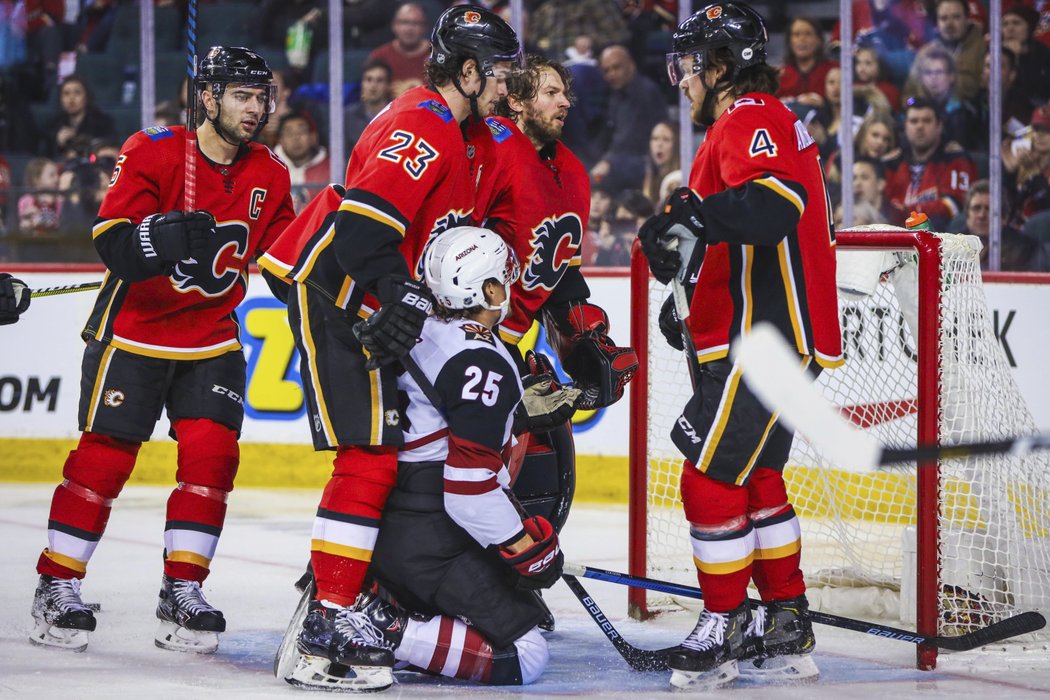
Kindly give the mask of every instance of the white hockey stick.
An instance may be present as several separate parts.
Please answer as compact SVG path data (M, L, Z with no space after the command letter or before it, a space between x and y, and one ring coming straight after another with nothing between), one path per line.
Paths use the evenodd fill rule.
M771 324L763 323L754 326L750 334L737 340L730 351L733 361L739 364L748 387L769 409L777 411L785 424L802 435L836 465L869 471L880 465L908 462L922 462L989 454L1009 454L1022 456L1034 450L1050 449L1050 434L1019 436L995 440L960 443L953 445L922 445L908 449L884 448L874 437L853 427L824 399L802 367L799 356L789 348L777 330Z

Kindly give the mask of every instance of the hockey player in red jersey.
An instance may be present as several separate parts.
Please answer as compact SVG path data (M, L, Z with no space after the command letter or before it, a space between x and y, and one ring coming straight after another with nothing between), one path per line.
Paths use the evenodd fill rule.
M497 685L528 684L537 679L547 665L547 644L537 627L547 612L532 591L555 584L563 565L556 531L544 517L522 517L506 490L510 479L505 461L515 434L540 424L548 427L566 422L579 391L574 389L551 390L551 377L530 376L524 390L510 349L498 340L496 326L511 308L510 288L519 273L515 258L499 235L481 228L461 227L446 231L427 248L424 261L425 280L436 296L435 315L426 319L420 340L404 361L407 369L397 380L406 401L403 422L406 442L398 454L397 482L386 505L369 573L381 586L361 598L354 615L338 620L386 646L397 660L442 675ZM297 658L300 667L325 675L325 659ZM326 679L330 688L354 690L360 677ZM332 657L338 659L342 651L338 643Z
M149 439L163 409L167 409L171 436L178 441L177 486L168 500L164 542L164 573L157 614L160 624L155 643L162 648L213 653L226 624L222 614L205 600L200 586L209 572L238 465L238 434L242 423L245 368L234 310L245 295L248 262L268 247L293 216L288 170L267 148L252 141L274 110L275 90L267 63L255 53L239 47L213 47L202 60L194 83L203 114L197 133L196 211L183 211L186 131L181 127L153 127L130 136L122 149L91 235L108 272L82 336L87 344L83 360L79 421L82 437L65 462L62 481L53 497L48 526L48 545L36 564L40 578L31 612L36 622L30 641L82 651L96 623L91 610L82 603L78 592L90 558L105 529L112 504L132 472L141 443Z
M474 179L460 122L486 112L505 91L506 75L521 57L515 32L494 13L472 6L457 6L445 12L435 25L427 69L430 85L413 89L400 96L369 124L350 156L344 193L331 188L308 207L263 258L259 265L292 283L288 296L290 320L302 358L301 370L316 449L336 449L332 476L323 493L314 526L311 551L316 597L299 639L300 650L314 659L326 658L334 635L345 633L351 637L340 641L340 665L353 669L347 676L364 679L357 687L389 685L393 658L389 651L337 622L357 615L354 607L371 557L383 507L397 476L397 448L404 444L394 363L414 346L431 305L430 293L419 280L422 250L433 235L469 221L474 208ZM312 685L313 675L288 677L293 684Z
M728 1L706 5L679 26L668 62L669 75L691 101L693 120L710 128L692 166L689 186L673 193L664 211L646 222L638 234L656 279L666 284L675 277L693 289L688 328L699 365L692 397L672 430L672 439L685 456L681 491L705 605L695 628L669 659L672 687L708 688L729 683L742 672L768 678L799 679L818 675L810 654L814 641L800 564L800 526L787 496L782 474L793 435L751 394L728 355L730 343L760 321L772 322L798 351L800 364L818 369L842 364L835 284L834 233L816 145L796 117L776 99L777 73L765 63L767 34L762 18L744 3ZM751 615L745 593L752 579L765 603ZM665 322L665 332L681 349L682 339ZM694 256L681 254L694 239ZM677 238L679 251L667 246Z
M482 159L476 218L511 242L523 266L521 277L513 289L510 315L500 326L500 336L515 346L537 318L545 322L549 341L582 394L578 408L595 409L618 401L637 367L637 355L629 348L617 347L608 336L609 320L603 309L587 302L590 291L580 271L580 247L589 215L590 190L588 174L580 162L559 140L571 100L569 72L558 63L539 56L529 56L525 70L515 73L508 81L508 95L498 105L496 114L473 126L469 134Z

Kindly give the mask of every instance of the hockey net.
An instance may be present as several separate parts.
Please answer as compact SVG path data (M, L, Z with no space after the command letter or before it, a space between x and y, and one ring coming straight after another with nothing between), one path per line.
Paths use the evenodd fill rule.
M1022 610L1050 611L1050 471L1046 452L1021 458L1003 455L880 468L874 471L829 464L805 439L796 438L784 476L803 531L802 565L813 606L857 617L897 619L924 634L961 635ZM1036 428L996 339L983 291L979 261L980 243L974 237L880 228L838 234L839 253L869 269L866 283L845 282L840 268L840 314L846 363L816 380L826 397L847 418L889 447L1000 438L1035 432ZM631 573L696 585L696 578L678 486L682 458L669 439L670 429L692 392L684 356L665 344L656 320L669 289L651 279L643 257L636 248L632 265L632 340L643 364L631 396ZM676 602L662 594L631 589L631 612L642 618ZM1020 642L1045 651L1050 638L1045 630ZM918 666L933 668L936 650L922 647Z

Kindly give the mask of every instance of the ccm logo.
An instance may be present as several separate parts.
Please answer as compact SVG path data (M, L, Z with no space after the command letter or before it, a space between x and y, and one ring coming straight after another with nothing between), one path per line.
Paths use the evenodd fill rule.
M528 568L529 573L536 573L542 571L547 568L560 551L560 547L556 546L553 551L549 553L541 560L534 562Z
M226 396L233 400L239 404L243 404L243 397L239 394L225 387L215 384L212 389L213 393L215 393Z

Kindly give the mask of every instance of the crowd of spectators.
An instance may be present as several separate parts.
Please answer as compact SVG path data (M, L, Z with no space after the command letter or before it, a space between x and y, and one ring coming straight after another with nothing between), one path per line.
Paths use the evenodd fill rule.
M1050 0L1005 0L1002 21L1003 134L989 145L989 25L987 0L853 0L853 122L842 123L837 0L806 4L818 17L790 16L790 3L757 2L771 29L770 62L782 69L779 94L818 143L834 202L853 195L855 222L901 225L912 210L925 211L935 229L986 235L989 148L1001 149L1003 168L1004 269L1050 270L1045 246L1050 244L1050 79ZM0 0L0 260L93 260L88 229L121 141L138 127L137 37L125 37L138 17L134 0ZM525 0L525 49L563 61L572 76L575 100L562 137L590 171L593 193L584 264L627 265L637 223L652 213L681 181L676 91L666 82L663 59L678 17L676 0ZM328 0L201 0L201 13L240 10L245 21L202 35L258 49L274 67L279 88L278 108L260 138L289 164L298 208L329 179L331 153L348 153L370 120L396 95L422 82L430 26L451 0L344 0L344 114L328 115ZM156 0L157 12L168 11L173 27L158 21L158 125L184 122L186 90L175 29L185 20L185 0ZM840 152L844 138L853 138L855 160L850 182L844 182ZM326 142L332 117L343 119L345 143L335 150ZM479 0L509 17L508 0Z

